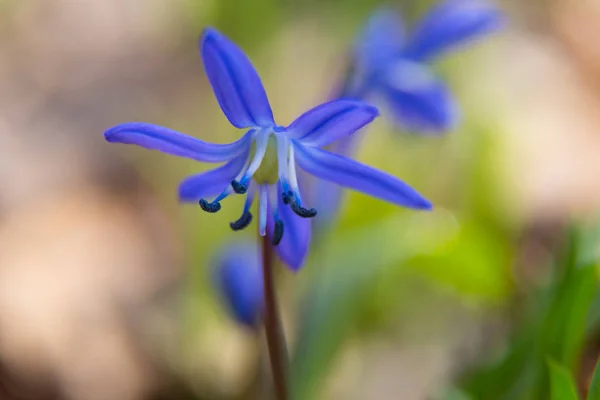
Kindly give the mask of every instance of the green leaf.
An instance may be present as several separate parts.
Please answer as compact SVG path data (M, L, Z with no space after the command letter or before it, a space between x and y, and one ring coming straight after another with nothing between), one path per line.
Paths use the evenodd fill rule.
M415 215L400 212L385 219L353 232L337 235L334 243L326 247L323 253L318 255L319 265L307 291L301 300L299 326L290 371L291 386L294 400L315 399L331 367L346 341L356 332L360 321L364 319L366 308L372 297L386 295L378 290L378 284L382 277L388 277L391 270L401 269L408 258L433 251L450 237L456 234L456 223L451 215L443 212ZM397 286L388 285L389 289L397 291ZM389 240L371 240L375 237Z
M584 343L588 316L598 284L596 259L591 263L589 258L582 258L583 248L583 236L580 228L572 228L569 234L567 250L564 255L557 275L558 279L548 316L539 333L543 354L548 355L560 363L570 368L575 368L579 354Z
M595 368L591 383L589 388L587 400L600 400L600 357Z
M524 306L529 309L522 318L519 329L512 338L504 357L491 366L474 372L464 381L464 387L476 398L484 398L488 400L537 399L548 400L549 380L544 358L548 356L572 370L576 370L580 353L584 343L591 306L598 285L596 260L586 248L592 248L586 241L586 232L577 227L568 232L566 246L563 257L559 259L555 266L556 273L550 286L536 294Z
M575 384L572 376L569 370L549 359L548 364L549 364L551 388L551 400L578 400L578 396Z
M357 316L357 310L366 299L369 287L375 277L375 273L364 265L349 266L348 272L336 277L330 276L323 279L314 286L305 297L302 305L300 314L302 322L298 334L298 342L295 350L291 367L291 383L294 400L301 400L314 398L327 372L344 342L345 336L348 332L352 332Z
M446 389L441 396L435 398L438 400L474 400L474 398L465 392L457 388L453 387L452 388Z
M490 304L501 304L506 302L513 288L511 274L509 266L513 264L511 251L507 251L508 245L495 234L488 232L486 227L473 220L459 220L460 226L458 235L445 247L414 260L411 264L411 269L426 277L431 281L453 289L469 300Z

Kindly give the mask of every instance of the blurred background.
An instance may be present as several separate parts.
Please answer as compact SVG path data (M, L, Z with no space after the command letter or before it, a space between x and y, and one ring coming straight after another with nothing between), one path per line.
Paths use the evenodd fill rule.
M201 29L211 24L244 48L261 74L279 124L287 124L301 112L325 100L344 69L348 50L377 0L0 0L0 399L264 399L262 343L255 333L235 323L221 302L212 277L215 254L234 239L255 237L255 228L233 234L227 223L238 218L242 200L229 198L221 213L211 216L193 205L178 205L176 187L182 178L212 166L127 146L115 146L105 143L102 131L119 123L138 120L163 125L212 142L228 143L241 135L222 115L205 76L197 49ZM356 158L402 178L430 199L436 207L432 213L413 213L356 193L347 195L339 218L314 238L308 263L298 274L278 267L279 294L288 339L293 348L292 380L300 399L547 399L546 357L551 357L572 370L583 394L600 350L600 293L597 286L596 216L600 203L600 0L508 0L498 3L509 19L506 29L434 64L437 72L449 83L461 106L462 120L455 131L440 137L413 136L397 131L381 117L369 129ZM427 0L388 1L412 22L435 2Z

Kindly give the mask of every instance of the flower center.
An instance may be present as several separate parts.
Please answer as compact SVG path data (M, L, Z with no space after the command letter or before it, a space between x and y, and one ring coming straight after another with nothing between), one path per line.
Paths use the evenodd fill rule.
M254 180L259 184L276 184L279 178L278 173L277 141L274 135L270 135L268 139L266 151L259 167L253 175ZM256 146L253 144L250 156L252 160L256 151Z
M214 213L221 209L220 201L234 192L238 194L246 194L246 200L242 217L229 224L233 230L241 230L249 225L253 217L249 210L252 204L255 193L258 191L260 195L259 212L259 231L262 236L266 235L267 216L269 204L275 225L272 240L273 245L278 245L282 238L284 229L283 223L279 216L278 206L280 202L288 206L297 215L303 218L312 218L317 215L317 210L313 208L308 209L303 206L298 185L294 159L294 149L286 136L276 136L273 130L264 129L256 133L250 151L245 170L239 172L240 178L232 180L225 190L211 202L201 199L199 203L202 209L207 212Z

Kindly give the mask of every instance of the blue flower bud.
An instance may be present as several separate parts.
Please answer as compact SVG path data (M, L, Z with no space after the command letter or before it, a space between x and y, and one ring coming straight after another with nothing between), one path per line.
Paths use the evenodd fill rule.
M221 297L232 317L238 322L249 327L254 327L258 325L264 304L261 256L256 243L249 241L243 241L230 244L223 248L216 259L215 274L215 282Z

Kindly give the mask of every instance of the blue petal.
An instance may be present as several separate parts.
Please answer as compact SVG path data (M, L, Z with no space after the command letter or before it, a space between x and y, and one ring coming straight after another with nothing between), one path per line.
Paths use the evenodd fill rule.
M433 205L416 191L404 182L388 174L340 155L334 154L318 148L308 147L295 143L294 147L297 164L304 170L317 177L337 184L344 187L356 190L392 203L415 209L431 209Z
M205 172L188 177L182 181L179 187L179 200L185 202L195 202L201 199L211 197L222 192L240 172L244 166L248 156L248 152L245 152L222 166Z
M349 136L370 122L379 115L377 108L360 101L344 100L335 100L320 105L303 114L293 122L290 126L286 128L286 135L291 138L296 139L306 146L325 146L339 139Z
M445 84L440 80L434 77L426 65L405 61L399 61L392 65L380 81L381 92L390 107L396 121L401 128L416 132L425 133L432 132L437 133L449 130L455 126L459 116L458 109L451 94Z
M209 28L204 31L201 41L201 52L206 72L221 108L231 124L239 128L250 127L269 127L274 125L272 111L265 91L259 76L248 58L238 46L220 33L214 29Z
M253 131L251 130L245 134L242 138L235 142L228 144L216 144L205 142L195 138L161 126L151 124L134 122L121 124L109 129L104 133L105 139L109 142L115 143L134 144L148 149L157 150L168 154L185 157L206 162L220 162L229 160L249 149L252 137Z
M238 322L251 327L257 327L264 305L261 255L255 242L239 242L224 248L217 258L215 271L216 285L226 306L232 315Z
M281 260L294 271L298 271L304 264L308 253L311 236L311 219L307 218L302 218L293 213L289 206L284 204L282 200L281 186L278 189L278 215L284 225L284 233L281 242L276 246L276 250ZM268 235L272 237L274 230L274 222L271 208L268 213Z
M358 65L369 70L376 70L401 52L404 43L405 33L403 21L391 9L385 8L380 8L371 15L358 39L355 51L355 56L357 59Z
M503 25L502 13L487 0L448 0L430 11L423 19L416 29L404 52L405 56L415 60L428 60L444 52L495 31Z

